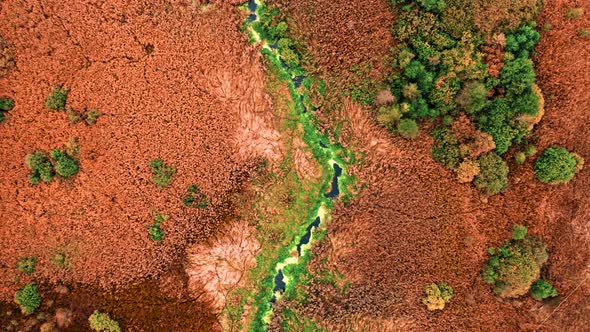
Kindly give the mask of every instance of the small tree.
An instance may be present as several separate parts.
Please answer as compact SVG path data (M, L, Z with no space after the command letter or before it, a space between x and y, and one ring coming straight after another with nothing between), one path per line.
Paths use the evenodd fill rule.
M31 171L31 173L29 176L29 180L31 184L37 184L42 181L47 182L51 181L55 174L54 168L48 157L42 152L36 152L30 154L26 156L25 161L26 164Z
M531 296L535 299L540 301L549 297L554 297L558 295L557 291L553 287L549 282L543 279L538 279L535 284L532 285L530 290Z
M15 297L15 302L20 306L21 310L24 314L29 314L35 311L39 306L41 302L41 297L39 296L37 288L35 284L32 283L25 286L16 292Z
M524 163L526 160L526 156L524 152L517 152L514 157L516 163L520 165Z
M565 148L559 147L550 147L545 150L535 163L534 170L536 175L539 180L545 183L555 184L568 182L575 176L577 161L574 155L566 150Z
M494 152L491 152L484 154L477 160L480 168L480 174L475 177L474 182L477 188L483 191L488 195L493 195L502 192L507 187L509 169L503 159Z
M110 318L109 314L99 312L97 309L89 318L89 323L91 328L96 331L122 332L118 322Z
M436 310L440 310L444 309L446 303L449 303L453 296L453 290L446 282L442 282L437 284L433 283L426 286L425 294L422 300L422 303L427 306L428 310L432 311Z
M409 139L413 139L417 137L419 132L419 129L417 124L415 120L411 119L403 119L398 123L397 128L399 134L405 138Z
M55 167L57 174L65 178L68 178L76 174L79 170L79 165L78 161L70 156L63 150L53 149L50 153L51 157L56 161L56 167Z
M67 96L69 92L69 89L58 86L51 93L46 99L45 102L46 107L52 110L57 110L62 111L66 109Z

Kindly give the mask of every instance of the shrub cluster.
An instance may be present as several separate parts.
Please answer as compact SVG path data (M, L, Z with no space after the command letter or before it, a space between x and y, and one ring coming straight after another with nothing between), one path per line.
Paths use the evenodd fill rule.
M102 114L95 109L86 109L83 111L77 111L73 109L69 108L68 115L70 122L74 124L84 121L88 125L93 125L98 119Z
M432 311L436 310L440 310L444 309L446 303L449 303L453 296L453 289L446 282L442 282L437 284L433 283L426 286L425 294L422 300L422 303L427 306L428 310Z
M546 149L536 161L534 168L535 173L538 179L543 182L553 184L568 183L581 168L583 164L583 159L575 154L568 151L564 148L560 147L551 147Z
M6 97L0 97L0 123L1 123L6 121L6 117L5 113L13 109L14 105L14 101L10 98Z
M158 188L163 188L169 185L172 181L172 176L176 173L176 169L174 167L164 163L160 158L150 161L150 167L152 171L153 176L152 177L152 181Z
M432 151L434 159L456 171L461 181L467 182L475 177L477 186L489 194L500 192L505 188L507 180L507 167L497 159L515 144L521 143L532 127L529 120L537 115L542 106L540 90L535 86L535 75L533 63L530 58L540 35L535 29L534 22L522 23L520 19L529 19L537 6L528 1L522 4L523 15L518 21L496 24L493 31L479 29L468 9L460 1L448 0L390 0L394 4L402 7L394 28L394 34L400 42L398 56L394 63L397 73L392 79L390 88L396 102L387 108L381 107L377 113L377 120L380 125L408 136L406 127L398 128L407 119L416 120L442 118L445 125L452 123L452 119L465 114L478 130L489 135L493 141L496 154L483 156L465 154L465 147L474 147L451 131L443 129L434 133L436 141ZM516 162L525 162L520 153ZM488 164L499 166L499 170L493 170ZM510 9L518 13L519 7ZM413 125L409 133L416 132Z
M526 229L522 226L518 226L514 228L512 240L505 243L500 248L490 248L489 252L491 256L484 268L483 275L486 282L493 285L494 293L505 298L509 298L521 296L527 293L535 281L539 278L542 267L548 259L546 248L542 241L538 238L526 235Z
M38 290L35 284L31 283L26 285L16 292L15 297L15 302L20 306L21 310L24 314L29 314L34 312L38 308L41 303L41 298L39 294L38 295Z
M50 182L56 174L64 178L68 178L78 173L79 169L79 162L65 151L57 149L53 149L50 153L52 160L42 151L35 152L27 155L25 159L25 163L31 171L29 178L30 184L37 184L42 181L45 182Z
M88 319L91 329L98 331L121 332L121 329L118 322L114 320L106 313L102 313L96 309Z

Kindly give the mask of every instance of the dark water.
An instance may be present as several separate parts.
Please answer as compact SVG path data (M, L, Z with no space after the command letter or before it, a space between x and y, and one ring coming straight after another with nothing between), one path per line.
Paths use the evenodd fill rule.
M301 247L304 245L308 244L311 238L311 233L313 228L317 228L319 226L320 222L320 217L318 216L313 223L312 223L308 226L305 234L301 239L298 245L297 246L297 250L300 257L301 255Z
M293 78L292 80L296 88L298 88L300 87L302 83L305 78L305 76L301 75Z
M258 5L254 0L250 0L248 4L248 7L251 13L247 18L249 22L252 22L256 20L257 19L257 15L255 13L256 10Z
M275 286L273 290L273 293L278 291L282 294L284 293L286 288L286 284L284 281L284 276L282 270L283 269L279 269L278 274L275 276L274 281ZM270 302L274 302L276 301L276 297L274 294L273 297Z
M333 166L335 171L332 181L332 187L330 192L325 194L326 197L330 198L334 198L338 196L340 192L339 191L338 178L341 176L342 172L342 168L337 164L335 162Z

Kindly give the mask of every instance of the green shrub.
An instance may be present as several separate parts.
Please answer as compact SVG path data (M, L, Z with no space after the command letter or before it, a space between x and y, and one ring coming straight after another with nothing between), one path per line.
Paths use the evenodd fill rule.
M5 97L1 98L0 99L0 123L4 122L6 121L6 117L4 113L11 110L14 106L14 102L11 98Z
M526 58L529 57L530 53L538 42L540 38L540 34L529 25L526 25L519 27L515 33L506 36L506 41L505 50L512 53L518 57L522 57Z
M69 266L68 265L68 261L66 255L63 253L57 253L52 257L52 261L56 266L61 268Z
M422 303L427 306L428 310L432 311L436 310L440 310L444 309L446 303L449 303L453 296L453 290L446 282L442 282L437 284L433 283L426 286L425 294L422 300Z
M154 218L154 222L148 229L151 239L159 242L163 241L164 233L160 226L161 226L162 222L163 222L169 219L169 215L157 214L156 214Z
M150 166L153 174L152 181L156 186L160 188L164 188L172 182L172 176L176 173L176 169L173 167L164 163L160 158L150 161Z
M31 275L34 271L36 262L36 258L34 256L31 256L20 259L17 263L17 266L18 270L22 272Z
M512 239L515 240L520 240L524 239L527 233L527 229L525 226L521 225L514 225L512 233Z
M484 268L483 275L486 282L494 286L493 290L498 295L505 298L517 297L526 294L535 280L539 278L541 268L548 258L545 245L536 237L525 236L522 240L512 240L505 243L499 249L490 248L489 252L491 256Z
M515 162L520 165L524 163L526 160L526 156L524 152L517 152L514 157L515 158Z
M543 279L539 279L531 286L530 293L533 298L540 301L545 299L549 297L554 297L558 295L557 291L553 287L549 282Z
M432 148L432 153L433 159L451 169L456 169L459 165L461 161L461 155L457 137L453 135L449 129L445 128L437 128L432 133L435 142Z
M41 297L39 296L37 288L35 284L31 283L31 284L26 285L16 292L15 297L15 301L20 307L23 314L29 314L33 312L38 308L41 303Z
M537 153L537 149L534 145L531 145L527 146L524 152L524 153L527 157L531 157L535 155Z
M91 125L93 125L98 119L98 118L103 114L94 109L91 109L85 112L85 120L86 124Z
M578 30L578 33L577 33L579 37L586 38L590 37L590 30L586 29L582 29Z
M534 168L535 173L538 179L543 182L552 184L565 183L569 182L575 176L577 161L575 156L564 148L560 147L550 147L545 150L540 157L536 160Z
M477 188L478 188L488 195L493 195L504 191L507 185L509 169L503 159L494 152L490 152L480 156L478 159L478 163L480 168L480 174L475 177L474 182Z
M48 157L42 152L35 152L37 153L28 154L25 159L25 163L31 171L31 173L29 176L29 180L31 184L37 184L42 181L47 182L51 181L55 174L54 168Z
M97 309L88 319L91 329L98 331L121 332L121 329L118 322L110 318L109 314L99 312Z
M62 111L66 109L67 96L69 92L69 89L58 86L51 93L46 99L45 102L45 106L51 110L58 110Z
M438 13L443 12L446 7L447 6L445 0L417 0L417 1L422 7L428 11L430 11Z
M196 184L191 184L187 189L187 193L183 199L183 204L188 207L196 207L206 209L209 203L207 197L201 192L199 188Z
M54 159L56 164L55 167L57 174L65 178L68 178L78 173L79 169L79 165L78 161L70 156L63 150L53 149L50 153L51 157Z
M514 95L518 95L522 94L528 90L530 90L535 79L535 75L533 63L529 58L517 58L513 60L507 61L501 71L500 76L500 83L506 90L508 94Z
M417 124L415 120L411 119L401 119L397 125L397 129L400 135L408 139L413 139L417 137L419 132L419 129Z
M0 100L0 111L8 111L12 110L14 106L14 102L11 98L7 97L1 97Z

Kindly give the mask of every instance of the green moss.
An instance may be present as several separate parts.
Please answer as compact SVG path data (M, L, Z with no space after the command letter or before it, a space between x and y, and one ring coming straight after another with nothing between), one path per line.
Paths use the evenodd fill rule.
M199 188L197 184L191 184L187 189L187 194L183 198L183 202L184 206L189 207L197 207L203 209L208 208L209 202L205 194L202 193Z
M31 284L26 285L16 292L15 297L15 302L20 306L21 310L24 314L30 314L34 312L38 308L41 303L41 298L38 293L38 290L35 284L31 283Z
M164 232L161 228L161 224L165 221L169 219L169 215L157 214L154 217L154 222L150 227L149 225L148 231L151 239L155 241L162 242L164 237Z

